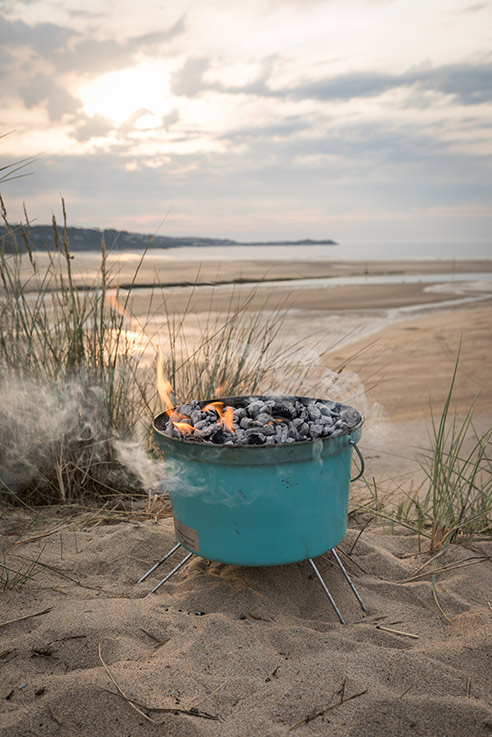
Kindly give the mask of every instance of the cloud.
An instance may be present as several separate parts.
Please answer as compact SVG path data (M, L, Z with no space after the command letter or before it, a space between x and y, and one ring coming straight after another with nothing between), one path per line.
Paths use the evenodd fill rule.
M136 55L140 53L153 54L163 45L184 32L185 26L185 17L181 16L170 28L129 38L123 41L117 41L113 39L100 40L91 38L85 38L73 44L73 48L65 48L60 52L52 55L51 59L60 72L75 71L84 76L100 75L104 73L131 66L134 61Z
M171 78L170 89L175 95L189 97L193 97L205 90L216 89L216 85L210 85L204 81L204 76L210 65L210 61L205 58L192 58L186 60L182 68L173 74Z
M38 74L33 77L21 88L20 93L27 108L31 108L43 103L45 104L51 121L60 121L66 113L76 113L80 107L80 101L74 97L66 90L56 84L51 77L43 74Z
M16 47L29 47L38 54L43 57L51 58L52 55L65 48L70 40L78 35L76 31L65 27L50 23L44 23L36 24L31 26L20 20L16 20L12 21L0 16L0 46L9 48Z
M9 20L0 16L0 48L26 48L39 57L51 63L54 71L59 73L76 72L83 76L98 75L132 65L136 55L142 53L153 54L172 39L182 34L185 29L185 17L183 14L173 25L166 29L127 38L123 40L89 38L70 28L50 23L42 23L30 25L21 20Z
M279 58L275 55L264 58L256 64L259 70L251 81L240 85L228 85L218 81L213 81L206 77L208 71L208 77L218 75L226 66L212 63L213 60L205 57L191 57L185 61L184 65L171 76L170 90L178 96L193 97L205 91L216 91L226 94L249 94L263 97L280 96L280 93L276 93L267 86L267 82L272 74L275 62Z
M69 91L74 77L67 79L67 75L98 76L106 72L132 66L137 56L143 53L157 55L170 40L183 33L185 28L185 16L183 15L168 28L119 40L89 38L72 29L51 23L28 24L21 20L10 20L0 16L0 51L1 73L9 84L3 84L1 98L5 103L20 96L28 110L41 104L46 107L51 121L59 121L68 113L75 114L80 110L81 102ZM91 129L102 130L103 126L101 118L89 123L86 119L75 130L75 139L86 140Z
M169 128L174 125L180 121L180 116L179 111L175 108L167 114L162 117L162 123L165 128Z
M101 115L97 115L91 116L93 117L85 116L78 119L77 123L72 133L73 137L80 142L84 142L96 137L105 137L110 131L114 129L114 125L113 121Z
M457 64L409 71L398 75L369 71L358 71L310 81L300 81L290 86L274 87L269 82L273 73L274 57L264 60L260 72L252 82L242 85L228 85L218 82L210 81L210 73L213 69L211 58L189 58L183 66L172 76L171 88L175 95L194 97L206 91L216 91L226 94L249 94L255 96L298 100L343 101L368 97L375 97L397 88L418 89L422 91L431 91L453 96L460 103L466 105L492 101L492 62Z
M358 72L338 76L301 85L290 90L290 94L299 99L338 100L347 100L355 98L376 96L390 89L401 85L401 81L397 78L390 75L367 72Z
M466 105L492 101L492 63L462 64L449 65L417 71L410 71L400 75L381 74L368 72L360 72L343 75L297 87L291 94L302 99L311 98L323 100L338 100L377 96L389 90L404 87L443 93L455 97L460 103Z
M476 13L481 11L490 7L491 6L487 3L478 3L468 6L461 11L463 13Z
M0 77L4 76L6 75L7 69L10 65L12 61L12 57L10 53L4 47L0 46Z
M431 89L452 95L460 102L466 105L492 101L492 63L484 63L482 64L459 64L445 66L427 71L416 80L418 85L427 89Z
M222 137L235 143L242 142L242 143L257 140L262 140L271 141L277 139L290 137L307 130L312 130L316 123L312 116L302 115L288 115L274 124L266 124L262 123L257 126L252 125L240 127L225 133Z

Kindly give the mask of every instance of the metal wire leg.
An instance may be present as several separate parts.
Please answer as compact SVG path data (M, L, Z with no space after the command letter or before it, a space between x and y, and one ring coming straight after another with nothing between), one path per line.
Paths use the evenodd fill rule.
M188 561L193 554L192 552L189 552L184 559L179 562L157 585L146 595L148 596L156 591L176 572Z
M150 568L136 583L141 583L163 563L182 545L179 543L174 547L159 561Z
M345 568L335 548L334 547L331 551L333 555L345 578L349 584L361 607L364 612L369 613L362 599L350 577Z
M341 624L346 624L346 623L334 600L325 583L318 569L313 560L309 557L309 562L314 570L317 577L320 582L334 609L338 617Z

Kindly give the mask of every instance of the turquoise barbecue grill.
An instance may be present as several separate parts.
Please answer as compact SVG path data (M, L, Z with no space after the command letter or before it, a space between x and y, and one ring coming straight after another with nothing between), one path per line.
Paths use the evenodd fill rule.
M364 611L367 611L336 550L346 532L353 449L357 452L361 463L359 478L363 472L363 460L357 445L362 433L363 417L341 435L274 445L245 445L227 446L172 437L164 432L169 413L163 411L153 422L155 441L164 452L172 477L180 480L171 484L170 491L177 545L139 580L144 580L181 546L189 553L151 592L155 591L194 555L226 564L246 566L273 566L309 561L340 619L344 621L313 560L318 556L331 551ZM237 408L245 405L258 397L231 397L220 401ZM294 397L275 397L277 401L285 402L297 400L307 405L320 399ZM199 403L203 407L212 400Z

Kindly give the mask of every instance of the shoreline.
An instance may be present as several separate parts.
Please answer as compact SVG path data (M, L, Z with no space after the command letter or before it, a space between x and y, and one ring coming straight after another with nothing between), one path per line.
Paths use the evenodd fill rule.
M108 254L107 264L108 274L119 286L127 285L144 286L160 288L178 287L182 285L251 283L266 281L289 281L295 279L313 279L339 277L389 276L446 273L451 274L485 272L492 273L492 260L456 260L351 261L319 259L313 260L276 260L254 261L249 260L225 261L214 260L208 261L193 260L187 261L167 260L150 252L134 258L134 254L121 252L117 254ZM100 278L101 254L75 252L71 264L75 285L96 288ZM40 251L35 257L41 270L49 263L49 255ZM28 256L23 254L24 263L29 267ZM33 292L36 288L35 280L29 288ZM60 254L61 264L64 258Z

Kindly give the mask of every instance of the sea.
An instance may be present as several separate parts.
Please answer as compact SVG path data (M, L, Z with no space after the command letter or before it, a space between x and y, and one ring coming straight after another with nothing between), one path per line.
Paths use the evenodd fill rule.
M324 245L320 244L306 245L281 244L275 245L232 245L226 246L180 247L168 249L150 249L153 256L161 256L163 260L194 261L235 261L244 260L257 261L286 260L290 261L323 260L343 261L414 260L492 260L492 240L488 241L420 242L345 241L336 245ZM138 252L127 252L134 254L136 259Z

